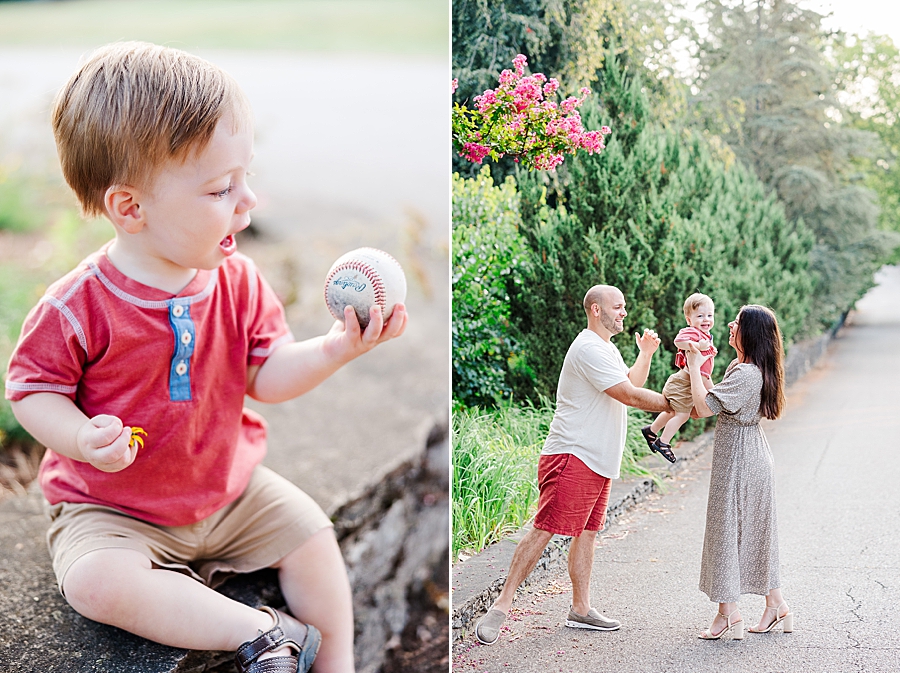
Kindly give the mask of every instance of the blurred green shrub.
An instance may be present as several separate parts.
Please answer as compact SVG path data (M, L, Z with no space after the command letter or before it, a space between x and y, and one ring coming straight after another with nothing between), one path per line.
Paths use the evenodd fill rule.
M27 180L20 176L16 170L0 165L0 230L25 231L34 228L38 224L40 219L35 210L28 202L26 195L30 193Z
M521 222L514 180L510 177L501 185L495 187L486 165L474 180L453 175L452 296L453 397L467 406L491 404L511 393L511 376L519 376L530 382L532 375L522 366L523 360L517 343L509 334L509 291L518 285L527 269L525 244L518 231Z

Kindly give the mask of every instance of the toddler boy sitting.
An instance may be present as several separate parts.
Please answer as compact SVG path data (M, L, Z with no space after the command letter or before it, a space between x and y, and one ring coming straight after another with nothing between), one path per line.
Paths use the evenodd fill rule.
M693 405L689 375L683 351L689 348L689 342L696 342L704 355L714 356L718 352L713 345L711 330L714 324L714 304L711 298L704 294L694 293L686 299L683 308L688 327L681 329L674 340L677 350L675 363L679 370L669 377L662 392L674 411L661 413L651 425L644 426L641 431L651 450L659 453L669 462L673 463L677 460L670 443L673 436L689 418ZM712 385L711 378L714 357L709 357L700 368L705 386L709 389Z
M405 331L406 309L399 304L385 325L377 308L363 332L351 306L324 336L294 343L279 302L250 259L236 252L235 234L248 226L256 198L246 181L254 149L249 103L232 78L208 62L178 50L141 43L117 43L97 50L79 69L57 96L51 118L64 175L88 215L106 215L115 229L115 238L54 284L28 316L9 367L5 392L21 425L48 448L39 475L52 523L47 536L60 591L79 614L173 647L235 651L239 671L307 671L316 657L316 672L353 671L353 623L350 586L330 520L307 494L261 465L267 447L264 420L242 406L245 394L264 402L284 401L309 391L349 361ZM211 589L229 575L275 567L291 615L265 608L256 611Z

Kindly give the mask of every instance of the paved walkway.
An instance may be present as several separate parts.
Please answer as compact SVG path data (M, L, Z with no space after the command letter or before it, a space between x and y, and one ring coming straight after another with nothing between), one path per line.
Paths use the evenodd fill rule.
M695 637L714 615L715 608L697 588L711 454L704 455L676 477L666 495L656 496L607 531L597 551L592 584L595 606L624 623L621 631L609 633L577 631L562 626L570 599L568 578L562 572L555 580L519 594L508 630L493 647L478 646L471 636L454 648L453 671L504 671L710 672L874 673L900 670L900 445L900 267L890 267L878 273L879 284L864 299L819 366L790 389L788 411L782 419L764 426L775 457L784 592L796 615L794 634L747 634L744 641L702 642ZM747 621L758 619L764 600L746 595L739 604Z

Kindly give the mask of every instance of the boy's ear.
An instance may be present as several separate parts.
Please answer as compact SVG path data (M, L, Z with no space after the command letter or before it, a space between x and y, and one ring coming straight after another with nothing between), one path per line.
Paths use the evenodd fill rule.
M107 190L104 196L104 204L108 216L114 225L118 226L127 233L138 233L145 225L144 214L139 202L140 194L137 188L127 185L112 185Z

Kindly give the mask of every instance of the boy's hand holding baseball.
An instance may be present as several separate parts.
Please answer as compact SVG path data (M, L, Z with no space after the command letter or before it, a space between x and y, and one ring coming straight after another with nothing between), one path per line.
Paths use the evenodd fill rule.
M352 306L344 307L344 321L336 321L325 337L323 348L329 356L342 363L346 363L371 350L379 344L399 336L404 332L409 317L403 303L396 305L388 321L384 323L380 308L373 306L369 313L369 323L365 331L361 330L356 314Z
M78 448L85 460L99 470L106 472L118 472L132 464L137 454L137 447L131 445L132 431L130 427L124 427L122 421L118 417L107 415L99 415L92 418L79 429L76 440Z

